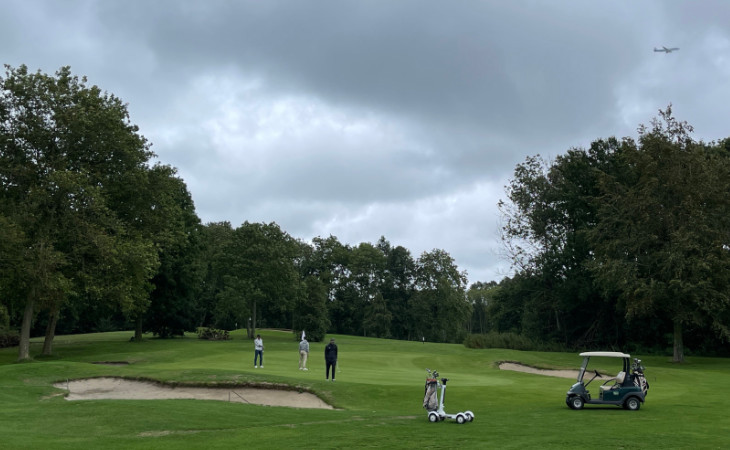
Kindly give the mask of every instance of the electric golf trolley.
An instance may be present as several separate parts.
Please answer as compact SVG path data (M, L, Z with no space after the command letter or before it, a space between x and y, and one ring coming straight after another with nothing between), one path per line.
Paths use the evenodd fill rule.
M566 395L566 403L571 409L578 410L582 409L585 404L593 404L621 406L625 409L637 411L645 400L649 385L643 372L644 368L641 364L641 360L634 358L633 363L630 363L630 355L618 352L611 352L600 351L579 353L584 359L578 374L577 381L568 391ZM610 378L599 387L599 393L597 398L592 397L586 387L596 378L602 378L598 371L594 369L594 375L585 385L583 379L591 357L598 357L621 358L623 362L622 370L614 377Z
M456 420L456 423L463 424L474 420L474 414L470 411L461 412L454 414L447 414L444 410L444 402L446 386L448 378L439 378L439 373L435 370L426 369L428 375L426 380L425 391L425 395L423 405L428 412L428 421L433 422L443 421L448 418ZM440 389L440 398L438 393Z

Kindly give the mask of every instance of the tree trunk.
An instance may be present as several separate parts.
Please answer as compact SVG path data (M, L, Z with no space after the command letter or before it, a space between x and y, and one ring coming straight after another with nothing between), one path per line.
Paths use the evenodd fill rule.
M256 318L257 310L257 303L255 299L253 302L253 309L252 307L253 312L252 317L252 321L251 338L254 338L256 334L255 332L256 330L256 326L257 316Z
M139 342L141 342L142 338L142 319L141 314L140 316L136 318L135 325L135 330L134 341Z
M18 360L21 361L30 359L29 353L30 337L30 331L32 323L34 304L33 294L31 293L28 297L22 321L19 348Z
M676 320L674 322L674 343L673 347L674 349L673 362L682 363L684 362L683 335L682 337L682 325L680 321Z
M55 335L55 331L57 323L59 316L59 307L54 306L51 311L48 322L46 330L43 348L42 355L50 356L52 353L52 345Z

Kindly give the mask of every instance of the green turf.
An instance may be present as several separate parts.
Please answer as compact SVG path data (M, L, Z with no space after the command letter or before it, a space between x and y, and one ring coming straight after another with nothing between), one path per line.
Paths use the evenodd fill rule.
M690 357L685 365L674 365L665 357L642 357L651 389L641 410L633 412L614 407L587 406L583 411L569 410L563 400L572 380L498 370L497 361L516 361L542 368L576 368L582 360L576 354L529 352L496 349L474 350L457 345L394 341L335 335L341 353L336 383L325 382L323 343L311 343L310 372L297 371L298 345L290 333L262 330L265 343L264 369L253 369L253 344L238 330L231 341L215 342L200 341L193 335L171 340L147 339L140 343L129 342L132 332L57 337L53 357L39 358L42 342L34 339L31 348L35 361L16 364L17 348L0 350L0 448L18 449L141 448L368 448L726 448L730 439L730 359ZM51 384L69 379L99 376L119 376L201 384L272 382L309 389L338 408L334 410L312 410L193 400L126 400L66 401ZM459 425L454 422L429 423L422 405L426 367L438 369L449 380L446 403L447 412L470 410L475 413L475 422ZM92 364L100 361L128 361L127 367ZM617 371L607 364L598 370Z

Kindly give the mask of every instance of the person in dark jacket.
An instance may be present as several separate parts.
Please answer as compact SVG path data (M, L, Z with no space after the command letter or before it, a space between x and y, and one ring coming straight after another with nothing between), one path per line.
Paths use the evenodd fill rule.
M338 348L333 337L325 348L326 374L326 379L329 380L330 367L332 370L332 381L335 381L335 377L336 367L338 356Z

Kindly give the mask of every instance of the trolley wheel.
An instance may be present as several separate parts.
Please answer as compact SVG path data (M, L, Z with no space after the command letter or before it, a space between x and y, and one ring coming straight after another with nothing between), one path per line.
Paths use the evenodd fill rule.
M470 411L466 411L465 413L468 422L472 422L474 419L474 414Z
M428 418L429 421L433 423L437 422L439 421L439 417L438 414L431 412L433 413L429 413Z
M459 413L456 417L456 422L459 424L463 424L467 421L467 417L463 414Z

